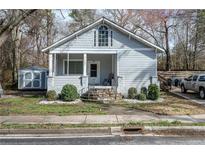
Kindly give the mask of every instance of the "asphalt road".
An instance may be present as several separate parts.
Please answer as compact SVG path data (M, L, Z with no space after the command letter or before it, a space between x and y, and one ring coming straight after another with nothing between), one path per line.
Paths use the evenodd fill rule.
M40 137L42 138L14 138L10 139L6 138L0 138L0 144L3 145L7 144L8 145L125 145L123 144L130 145L149 145L153 144L160 145L166 144L177 145L181 144L182 145L186 144L203 145L205 144L205 138L199 137L169 137L149 136L107 136L101 137L103 136L99 137L75 137L55 138L46 138Z

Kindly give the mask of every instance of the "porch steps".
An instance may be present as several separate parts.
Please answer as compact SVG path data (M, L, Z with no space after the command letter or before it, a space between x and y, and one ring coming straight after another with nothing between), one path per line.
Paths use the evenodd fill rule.
M82 94L81 99L87 101L93 101L108 100L122 99L122 95L120 93L116 93L112 88L90 88L86 93Z

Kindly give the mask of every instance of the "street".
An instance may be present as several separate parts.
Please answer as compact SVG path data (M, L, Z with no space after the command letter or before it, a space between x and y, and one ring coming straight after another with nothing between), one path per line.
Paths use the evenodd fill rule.
M3 145L7 144L8 145L59 145L124 145L122 144L129 145L150 145L154 144L159 145L168 144L177 145L181 144L182 145L186 144L203 145L205 144L205 138L199 137L179 137L153 136L102 136L100 137L95 136L91 137L59 137L61 138L55 137L51 137L49 138L45 137L23 138L18 137L12 138L1 138L0 140L0 144Z

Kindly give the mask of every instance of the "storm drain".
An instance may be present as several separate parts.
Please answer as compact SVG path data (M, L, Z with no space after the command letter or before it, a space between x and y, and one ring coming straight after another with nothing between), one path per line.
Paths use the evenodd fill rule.
M143 127L134 127L130 128L124 128L123 130L124 134L137 134L142 133L143 129Z

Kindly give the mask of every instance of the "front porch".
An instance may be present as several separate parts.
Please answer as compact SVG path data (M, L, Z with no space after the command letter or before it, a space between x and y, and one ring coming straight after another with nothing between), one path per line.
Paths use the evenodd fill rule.
M108 53L104 54L100 53L96 54L92 53L52 53L54 54L49 54L49 65L48 90L50 89L54 89L59 93L64 85L67 84L72 84L76 86L80 94L82 94L91 89L95 88L96 89L112 89L116 90L118 84L117 79L117 55L113 53Z

